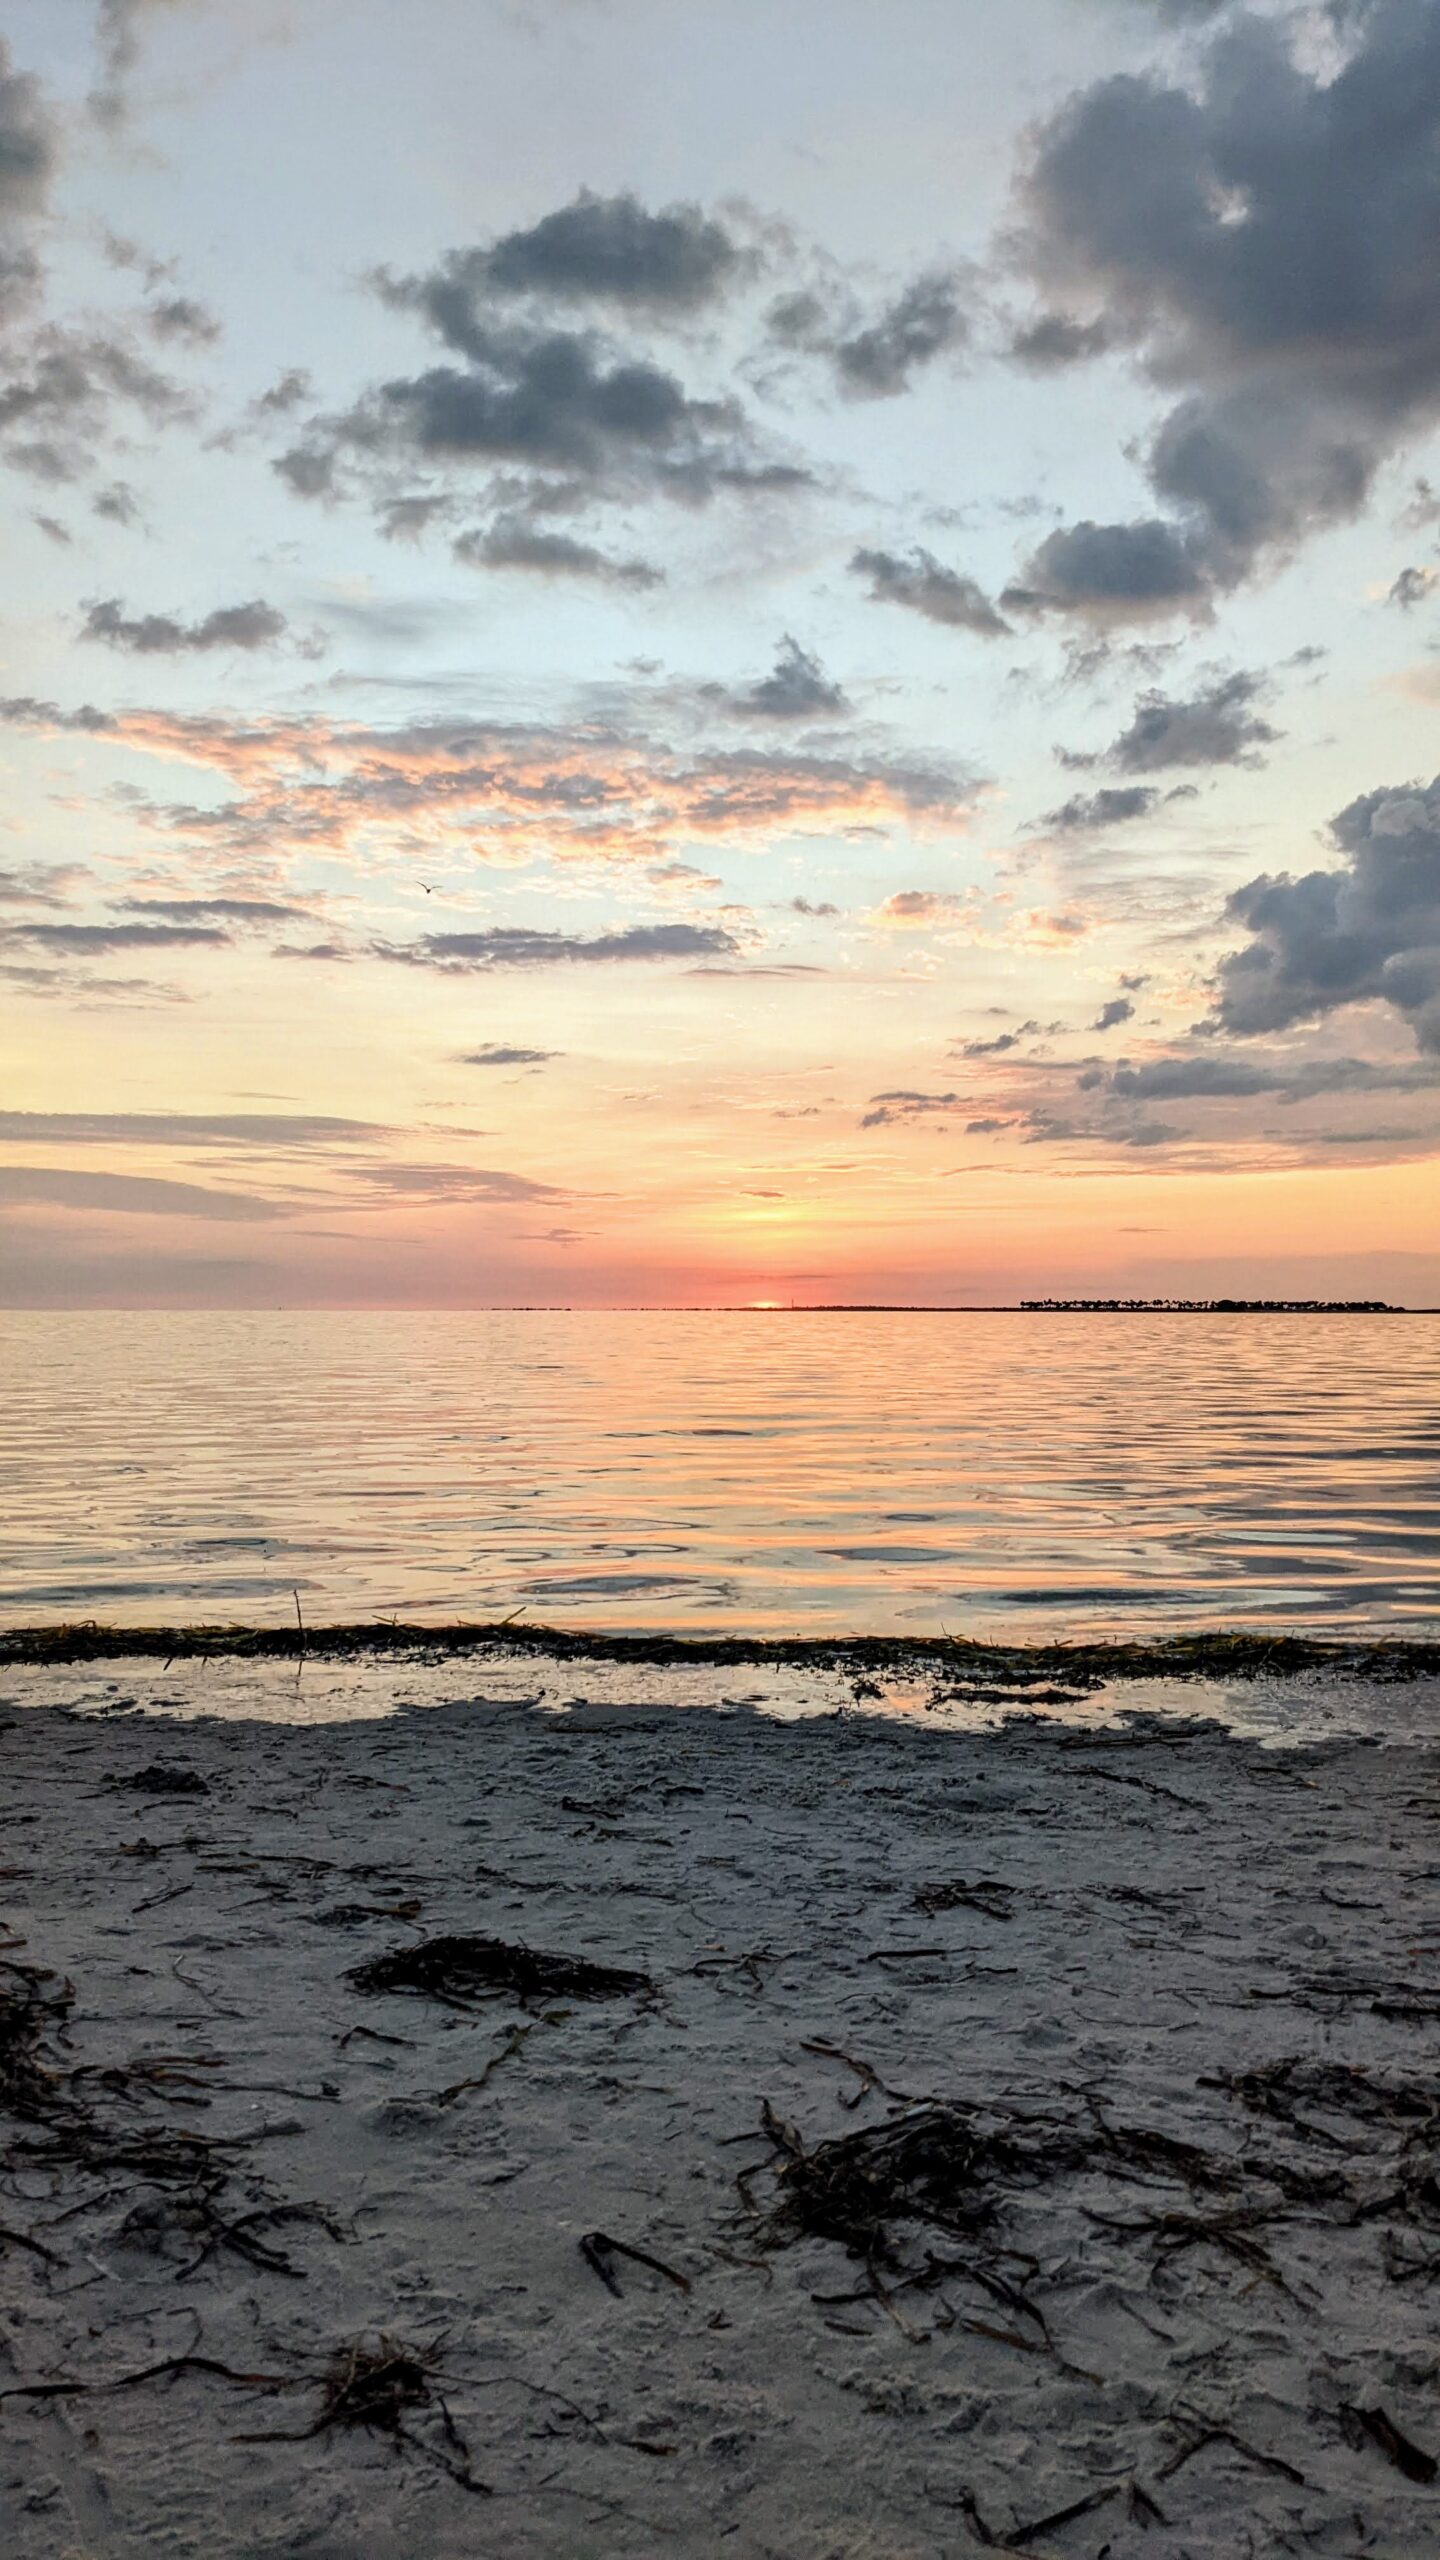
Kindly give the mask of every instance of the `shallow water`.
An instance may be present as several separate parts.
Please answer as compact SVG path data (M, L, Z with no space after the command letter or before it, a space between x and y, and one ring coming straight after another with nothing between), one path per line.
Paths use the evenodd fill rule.
M488 1312L0 1315L5 1398L0 1492L0 1621L293 1617L297 1590L306 1618L497 1616L607 1627L1046 1635L1253 1625L1434 1632L1440 1596L1440 1318Z

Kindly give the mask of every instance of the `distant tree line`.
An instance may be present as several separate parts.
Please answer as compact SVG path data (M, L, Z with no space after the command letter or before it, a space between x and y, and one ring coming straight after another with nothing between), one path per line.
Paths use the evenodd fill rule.
M1171 1298L1153 1299L1046 1298L1021 1300L1021 1311L1078 1312L1282 1313L1289 1314L1404 1312L1387 1302L1375 1300L1340 1301L1220 1298L1201 1300Z

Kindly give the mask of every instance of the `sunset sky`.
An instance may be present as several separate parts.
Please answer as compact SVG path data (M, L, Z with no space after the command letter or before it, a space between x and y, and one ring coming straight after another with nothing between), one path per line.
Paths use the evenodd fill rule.
M1440 1300L1440 18L1432 0L1242 8L1200 0L218 0L214 0L4 0L0 57L0 459L9 503L0 627L0 1301L16 1306L632 1304L1241 1292Z

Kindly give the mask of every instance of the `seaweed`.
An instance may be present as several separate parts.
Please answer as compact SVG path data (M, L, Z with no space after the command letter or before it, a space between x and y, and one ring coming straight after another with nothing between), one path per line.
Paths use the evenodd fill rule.
M208 1784L199 1772L189 1767L152 1763L115 1783L124 1790L159 1797L193 1798L207 1796L210 1792Z
M398 2448L405 2447L431 2461L470 2494L488 2496L494 2493L470 2468L469 2450L436 2383L440 2360L436 2347L412 2347L382 2332L376 2338L360 2337L337 2349L321 2382L321 2407L312 2424L304 2429L243 2437L244 2442L306 2442L336 2429L359 2429L385 2435ZM410 2415L434 2409L438 2414L448 2452L414 2433L406 2422Z
M461 2006L486 1997L601 1999L649 1992L653 1988L649 1975L583 1958L549 1953L481 1935L448 1935L382 1954L351 1969L348 1979L366 1993L417 1993Z
M778 2201L766 2224L766 2238L782 2245L803 2235L832 2239L872 2266L898 2263L891 2226L898 2222L919 2223L959 2238L970 2238L994 2220L1002 2186L1027 2175L1080 2162L1084 2140L1063 2124L1023 2129L1017 2118L995 2129L981 2129L978 2110L938 2099L906 2110L883 2122L806 2147L798 2133L764 2105L763 2127L782 2158L776 2177Z
M0 2108L25 2120L35 2121L55 2106L61 2084L56 2069L44 2059L47 2039L64 2031L74 2002L73 1987L45 1970L7 1957L0 1960Z
M344 1658L367 1654L435 1659L473 1652L640 1665L749 1665L902 1676L924 1671L1021 1690L1050 1679L1082 1691L1107 1681L1161 1676L1179 1679L1259 1677L1323 1668L1378 1681L1406 1681L1440 1674L1440 1642L1428 1638L1318 1638L1246 1629L1215 1629L1141 1642L999 1645L947 1633L930 1637L784 1638L624 1634L516 1623L512 1620L401 1625L391 1621L344 1622L307 1628L229 1623L144 1626L67 1621L0 1631L0 1664L59 1665L122 1657L167 1661L218 1656L297 1659Z

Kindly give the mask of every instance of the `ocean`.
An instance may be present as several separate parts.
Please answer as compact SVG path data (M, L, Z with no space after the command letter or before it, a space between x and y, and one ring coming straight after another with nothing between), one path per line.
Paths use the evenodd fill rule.
M0 1619L8 1626L77 1616L155 1624L200 1618L293 1624L297 1592L305 1620L500 1618L604 1629L1053 1637L1227 1626L1433 1634L1440 1611L1440 1316L776 1312L73 1313L0 1315L5 1465L0 1471Z

